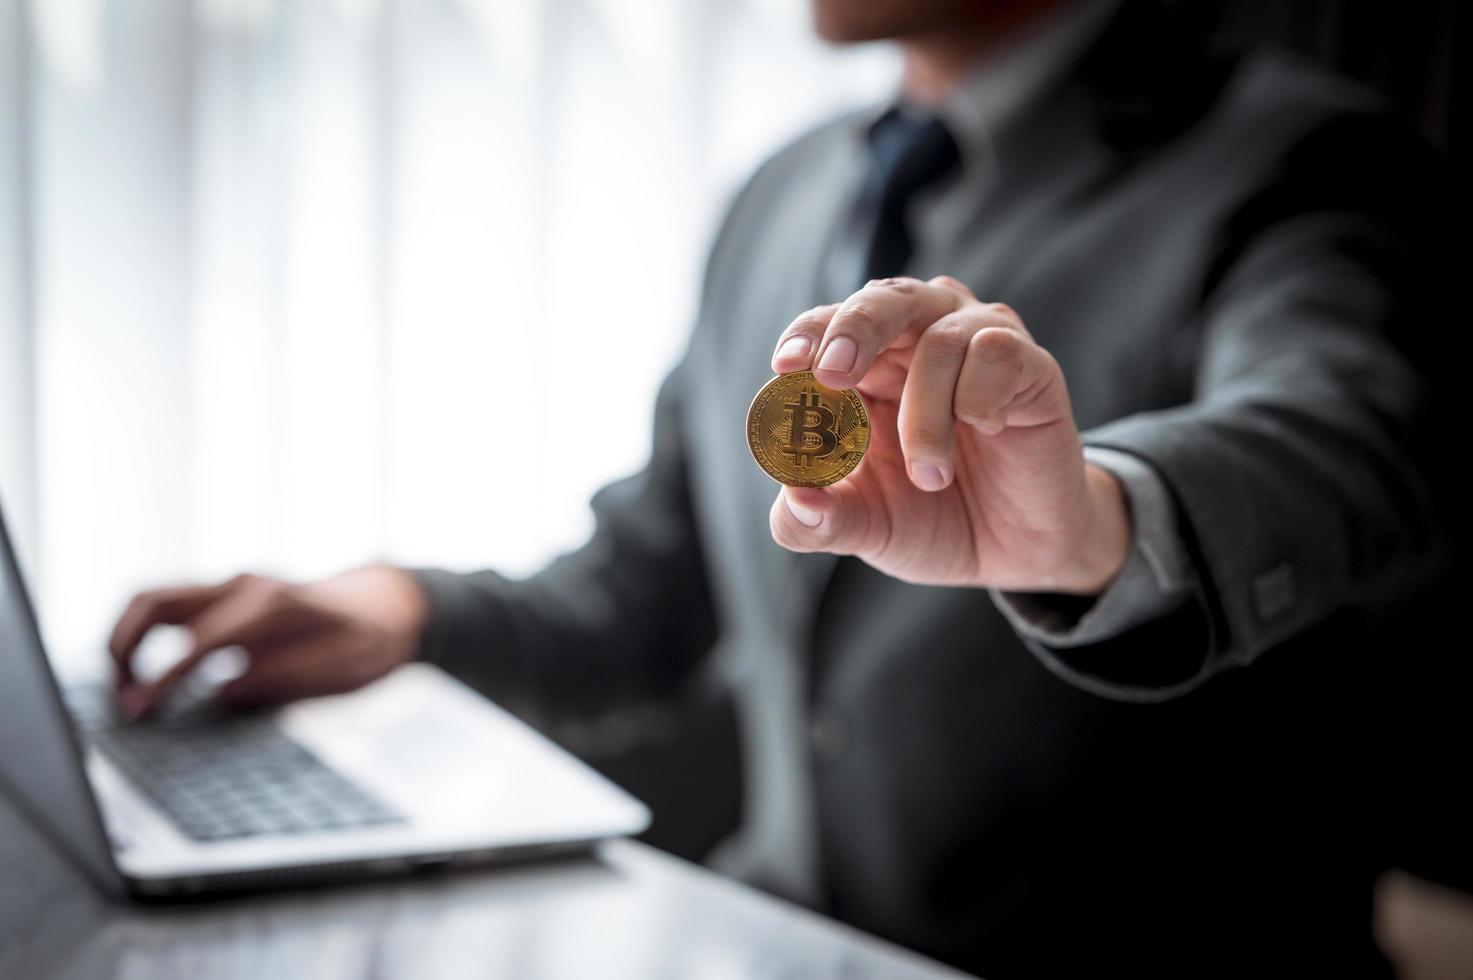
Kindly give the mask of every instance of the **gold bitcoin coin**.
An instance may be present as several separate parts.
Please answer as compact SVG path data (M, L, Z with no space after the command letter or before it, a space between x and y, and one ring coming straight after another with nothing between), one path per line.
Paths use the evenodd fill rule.
M750 405L747 420L747 436L750 450L760 467L777 482L791 486L820 487L831 485L849 475L859 464L869 444L870 422L862 399L856 389L835 390L818 383L810 370L777 376L761 388Z

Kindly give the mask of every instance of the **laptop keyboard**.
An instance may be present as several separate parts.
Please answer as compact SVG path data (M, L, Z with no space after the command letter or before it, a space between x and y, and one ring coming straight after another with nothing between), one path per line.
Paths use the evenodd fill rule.
M294 834L379 826L404 822L402 814L329 767L265 715L226 714L212 709L199 691L182 692L149 721L121 724L114 715L111 693L105 688L90 685L66 690L68 705L84 735L187 836L198 841L220 841L272 834Z

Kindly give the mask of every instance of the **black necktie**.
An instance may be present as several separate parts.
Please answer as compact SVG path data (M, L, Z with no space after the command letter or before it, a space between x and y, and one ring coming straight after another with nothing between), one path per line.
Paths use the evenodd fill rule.
M871 165L857 203L856 228L869 234L860 283L901 274L914 251L915 241L906 221L906 210L916 193L948 176L960 164L960 153L954 138L938 118L891 107L869 128Z
M891 108L870 127L871 165L851 216L853 235L865 241L861 274L856 290L868 280L899 275L911 257L915 243L906 221L906 209L916 193L948 176L960 164L960 152L952 136L937 118ZM825 605L829 598L846 590L836 584L854 576L881 575L853 556L841 556L829 566L827 559L802 556L809 564L829 572L821 581L826 584L815 621L820 621L829 611ZM839 650L822 651L822 644L814 643L810 692L820 691L828 657L839 655Z

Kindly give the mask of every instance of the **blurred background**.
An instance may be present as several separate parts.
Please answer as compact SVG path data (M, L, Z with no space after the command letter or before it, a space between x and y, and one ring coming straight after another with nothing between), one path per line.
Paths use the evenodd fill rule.
M587 537L591 491L644 463L656 384L678 353L693 312L706 244L728 195L774 145L841 107L881 98L896 77L889 51L825 49L810 34L804 5L785 0L0 0L0 495L22 543L52 648L89 659L131 591L181 577L225 576L243 568L312 577L369 559L526 572Z

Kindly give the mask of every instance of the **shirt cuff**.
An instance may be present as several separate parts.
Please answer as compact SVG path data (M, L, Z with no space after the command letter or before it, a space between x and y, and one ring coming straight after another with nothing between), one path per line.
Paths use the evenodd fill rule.
M1191 595L1196 583L1196 573L1177 528L1177 514L1168 490L1154 468L1135 455L1110 448L1085 445L1084 460L1112 471L1122 482L1133 529L1131 549L1119 574L1104 591L1095 597L1053 593L988 589L993 601L1015 629L1045 645L1062 648L1092 644L1110 638L1175 609Z

